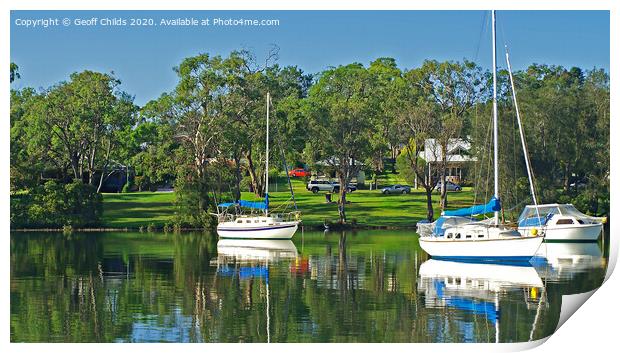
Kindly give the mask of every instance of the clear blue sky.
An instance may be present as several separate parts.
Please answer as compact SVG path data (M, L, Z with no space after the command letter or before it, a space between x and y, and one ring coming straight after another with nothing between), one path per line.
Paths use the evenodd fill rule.
M122 82L121 88L136 97L136 103L141 105L174 88L177 78L172 70L183 58L203 52L224 55L235 49L245 48L253 50L259 59L264 57L272 43L280 47L280 65L298 65L305 72L316 73L328 67L355 62L368 63L378 57L394 57L402 69L416 67L426 59L449 60L472 59L485 68L490 68L490 28L484 26L485 11L197 11L12 11L11 16L10 60L19 65L22 78L11 84L13 88L31 87L44 88L67 79L70 73L87 69L114 73ZM610 71L610 19L608 11L498 11L498 45L501 50L505 41L509 46L514 70L522 69L533 63L580 67L584 69L601 68ZM184 27L74 26L75 18L93 18L153 18L157 25L162 18L169 19L180 17L210 18L279 19L279 26L249 27ZM17 20L48 18L69 18L72 24L28 29L16 24ZM504 66L503 50L497 53L500 66Z

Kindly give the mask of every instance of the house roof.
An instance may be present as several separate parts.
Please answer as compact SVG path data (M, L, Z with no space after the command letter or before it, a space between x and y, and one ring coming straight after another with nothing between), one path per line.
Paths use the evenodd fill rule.
M456 138L448 140L447 152L447 156L446 160L449 162L464 162L475 161L476 159L468 155L471 148L471 143L465 139ZM442 153L440 143L435 139L426 139L424 150L421 154L421 157L428 162L437 162L442 160Z
M330 157L330 158L320 161L316 162L317 165L324 166L338 166L339 164L339 160L335 157ZM349 163L352 165L357 165L362 166L365 164L364 163L357 160L353 160L351 157Z

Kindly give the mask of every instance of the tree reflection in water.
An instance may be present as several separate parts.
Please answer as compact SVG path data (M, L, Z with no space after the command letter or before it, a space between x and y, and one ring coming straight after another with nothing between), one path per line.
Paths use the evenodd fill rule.
M542 338L552 333L558 322L562 294L589 291L602 283L606 262L597 244L547 250L561 260L540 256L534 263L535 272L544 285L542 289L530 283L510 283L510 278L488 278L484 271L467 273L468 266L453 268L449 274L426 274L428 256L418 247L416 235L406 231L360 231L336 233L305 232L303 248L299 239L286 243L225 243L212 234L77 233L69 235L42 233L12 233L11 241L11 341L17 342L418 342L511 342ZM499 315L493 316L480 308L493 308ZM577 259L572 267L565 258Z

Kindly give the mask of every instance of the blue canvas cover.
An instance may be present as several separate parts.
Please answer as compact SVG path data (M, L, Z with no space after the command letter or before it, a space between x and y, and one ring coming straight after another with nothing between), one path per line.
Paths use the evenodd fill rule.
M501 211L501 204L499 199L493 197L487 204L483 205L476 205L471 207L448 211L444 211L444 216L450 216L471 217L469 216L484 214L492 212Z
M220 207L226 208L235 205L242 207L257 209L264 209L262 210L268 209L269 199L267 194L265 198L264 202L257 201L257 202L254 201L240 200L236 203L222 203L217 206Z

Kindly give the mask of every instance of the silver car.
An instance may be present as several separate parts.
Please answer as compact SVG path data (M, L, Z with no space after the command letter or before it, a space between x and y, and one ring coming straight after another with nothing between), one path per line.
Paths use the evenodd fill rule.
M447 192L448 191L453 191L458 192L462 191L462 187L461 186L450 181L446 181L445 183ZM441 191L441 184L442 183L438 182L435 187L434 189L437 191Z
M407 194L411 192L411 188L409 186L396 184L382 189L381 188L381 192L384 194Z

